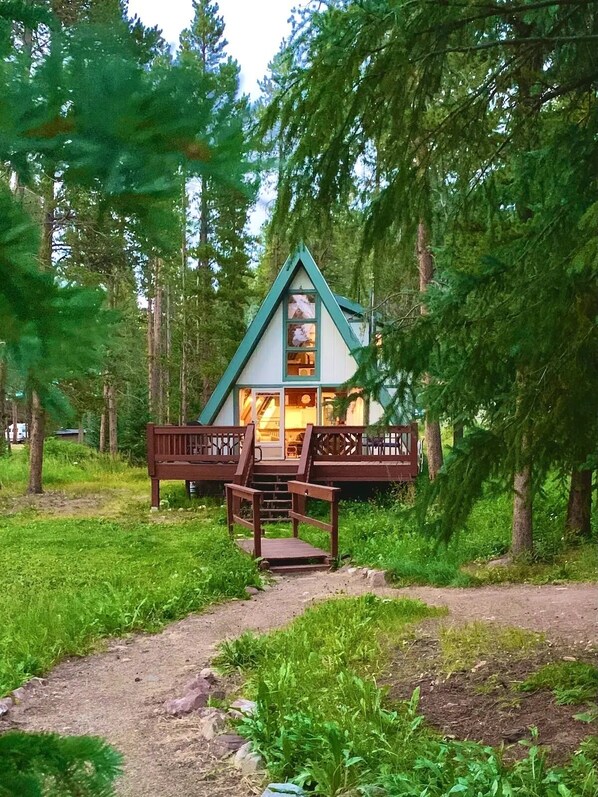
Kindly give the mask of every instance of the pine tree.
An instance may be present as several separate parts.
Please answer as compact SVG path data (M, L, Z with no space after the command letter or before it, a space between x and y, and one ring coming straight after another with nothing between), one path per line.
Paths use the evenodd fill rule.
M242 337L245 327L245 315L251 299L249 262L250 256L250 239L246 231L250 208L255 198L256 186L247 181L241 186L226 186L204 173L196 185L188 185L197 192L189 206L190 214L197 213L196 244L185 248L196 258L197 268L187 272L186 287L189 297L183 297L186 328L183 332L183 359L186 364L186 387L195 412L206 401ZM193 3L194 15L190 27L181 34L178 61L208 82L216 98L214 111L219 120L233 120L238 129L231 154L237 161L237 169L242 168L251 147L249 132L251 111L247 98L239 96L240 66L227 55L223 19L219 14L218 5L207 0L197 0Z
M360 376L376 388L384 378L398 380L397 403L419 386L419 398L433 416L468 426L465 437L439 473L434 492L443 509L444 534L462 524L486 477L497 476L515 483L514 550L530 549L532 494L550 468L581 467L595 447L596 416L594 370L596 340L588 326L596 290L588 284L592 268L588 260L574 269L589 242L580 240L580 226L595 201L588 144L595 130L596 63L591 44L598 41L596 9L583 1L474 7L466 3L405 3L394 0L330 3L304 20L290 46L292 66L266 118L271 129L280 129L286 158L275 218L284 220L300 209L330 207L344 201L366 154L376 148L380 190L362 195L367 222L365 240L374 249L392 236L413 251L422 220L435 257L436 277L421 298L428 312L387 330L383 346L366 360ZM562 325L568 325L568 340L562 340ZM565 397L575 393L577 406Z

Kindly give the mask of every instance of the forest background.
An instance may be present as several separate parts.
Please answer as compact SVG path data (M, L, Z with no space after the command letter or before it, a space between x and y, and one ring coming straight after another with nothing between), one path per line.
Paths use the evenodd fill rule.
M533 546L533 499L548 477L566 478L570 497L565 529L571 537L589 535L598 419L597 327L597 156L598 10L590 0L544 0L498 4L339 0L309 5L294 18L293 33L272 63L257 103L239 92L239 65L227 51L224 26L216 3L195 0L193 20L173 53L158 33L129 18L120 2L38 0L5 4L0 32L5 96L0 107L1 224L3 346L0 377L0 413L4 424L23 419L30 423L30 492L42 490L43 440L55 425L76 424L102 452L143 460L146 422L183 423L196 418L244 333L248 321L291 248L305 240L334 290L364 303L388 319L383 344L363 353L355 385L374 394L389 379L397 383L396 403L411 413L424 411L430 488L424 492L422 523L445 538L461 527L484 490L510 491L513 496L513 549L516 554ZM273 184L278 199L259 238L248 235L248 219L262 183ZM450 453L443 459L441 423L455 431Z

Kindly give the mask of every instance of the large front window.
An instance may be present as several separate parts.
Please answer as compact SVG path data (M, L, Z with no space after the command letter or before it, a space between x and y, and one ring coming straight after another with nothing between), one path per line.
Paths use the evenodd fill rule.
M318 329L319 323L317 308L317 295L312 292L299 292L289 294L287 298L287 311L285 321L285 377L293 379L311 379L316 378L317 366Z

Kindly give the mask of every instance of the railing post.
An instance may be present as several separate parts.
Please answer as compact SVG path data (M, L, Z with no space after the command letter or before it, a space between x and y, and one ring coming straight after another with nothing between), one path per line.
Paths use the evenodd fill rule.
M332 497L330 517L331 527L331 553L332 559L336 561L338 557L338 493L333 493Z
M151 480L151 506L159 509L160 501L160 483L159 479L152 477Z
M262 553L261 548L261 493L254 493L252 496L253 524L254 548L254 554L255 558L261 558Z
M415 480L419 473L418 441L418 424L414 422L411 425L411 433L410 444L411 448L410 452L411 456L411 474Z
M155 476L155 444L154 423L148 423L146 428L147 444L147 452L148 472L151 477Z
M303 513L299 506L299 500L300 496L296 493L292 493L291 496L292 507L292 511L298 513ZM298 530L299 522L297 518L293 517L292 520L292 527L293 537L298 538Z
M233 499L232 490L230 485L226 484L225 487L226 494L227 516L227 523L230 537L233 537L234 524Z

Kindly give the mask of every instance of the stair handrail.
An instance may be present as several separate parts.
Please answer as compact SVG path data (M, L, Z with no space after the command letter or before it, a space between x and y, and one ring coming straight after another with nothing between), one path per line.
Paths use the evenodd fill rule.
M256 489L234 484L225 484L227 513L227 525L232 539L234 531L234 525L237 524L250 529L253 534L253 554L255 558L261 558L262 553L261 546L261 539L263 532L261 521L261 510L262 492ZM241 500L249 502L252 506L252 515L251 520L239 516Z
M249 423L246 428L241 454L239 460L233 481L234 484L248 487L252 479L255 459L255 427L253 423Z
M314 430L313 424L307 424L305 433L297 472L296 481L304 482L308 482L310 474L313 457L313 452L312 447L314 438L313 434Z
M287 484L292 497L292 508L289 514L292 521L293 536L297 539L299 523L304 523L325 531L330 534L330 545L331 551L330 558L334 563L338 558L338 537L340 488L313 484L292 480ZM330 515L328 523L305 514L305 506L307 497L327 502L330 509Z

